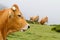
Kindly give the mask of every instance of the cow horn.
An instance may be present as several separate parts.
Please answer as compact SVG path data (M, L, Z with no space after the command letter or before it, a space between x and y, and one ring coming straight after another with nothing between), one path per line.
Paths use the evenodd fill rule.
M13 6L12 8L15 12L16 9L17 8Z

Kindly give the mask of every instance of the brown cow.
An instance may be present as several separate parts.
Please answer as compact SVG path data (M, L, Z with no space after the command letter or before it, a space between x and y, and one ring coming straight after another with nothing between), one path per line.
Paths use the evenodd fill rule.
M43 25L45 22L48 22L48 17L47 16L43 18L42 18L40 22L39 23Z
M33 22L38 22L39 18L39 16L33 16L35 17L30 17L30 21Z
M26 29L30 28L29 24L26 22L21 12L16 4L15 4L10 8L2 10L0 10L0 40L6 40L7 35L11 32L16 31L22 30L23 31L28 30Z

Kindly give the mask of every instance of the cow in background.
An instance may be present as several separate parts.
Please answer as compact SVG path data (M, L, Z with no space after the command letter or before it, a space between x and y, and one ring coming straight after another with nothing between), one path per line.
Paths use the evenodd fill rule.
M30 17L30 21L34 23L34 22L38 22L39 18L39 16L32 16L34 17Z
M41 24L42 24L42 25L46 23L47 21L48 23L48 17L47 16L43 18L42 18L40 22L38 23Z

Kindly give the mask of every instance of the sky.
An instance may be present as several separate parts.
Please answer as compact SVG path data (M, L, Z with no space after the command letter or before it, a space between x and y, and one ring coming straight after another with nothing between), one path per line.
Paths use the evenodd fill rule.
M41 17L42 18L46 16L48 16L48 24L60 24L60 0L0 0L0 9L9 8L10 7L14 4L18 4L19 7L21 11L25 18L29 20L30 16L34 16L38 15L40 18L41 21Z

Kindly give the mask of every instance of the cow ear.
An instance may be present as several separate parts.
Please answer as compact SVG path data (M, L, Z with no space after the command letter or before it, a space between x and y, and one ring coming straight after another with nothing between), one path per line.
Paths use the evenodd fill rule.
M14 14L12 13L10 12L12 11L8 11L9 15L9 18L12 18Z
M14 7L13 5L12 10L15 11L16 9L15 5Z

